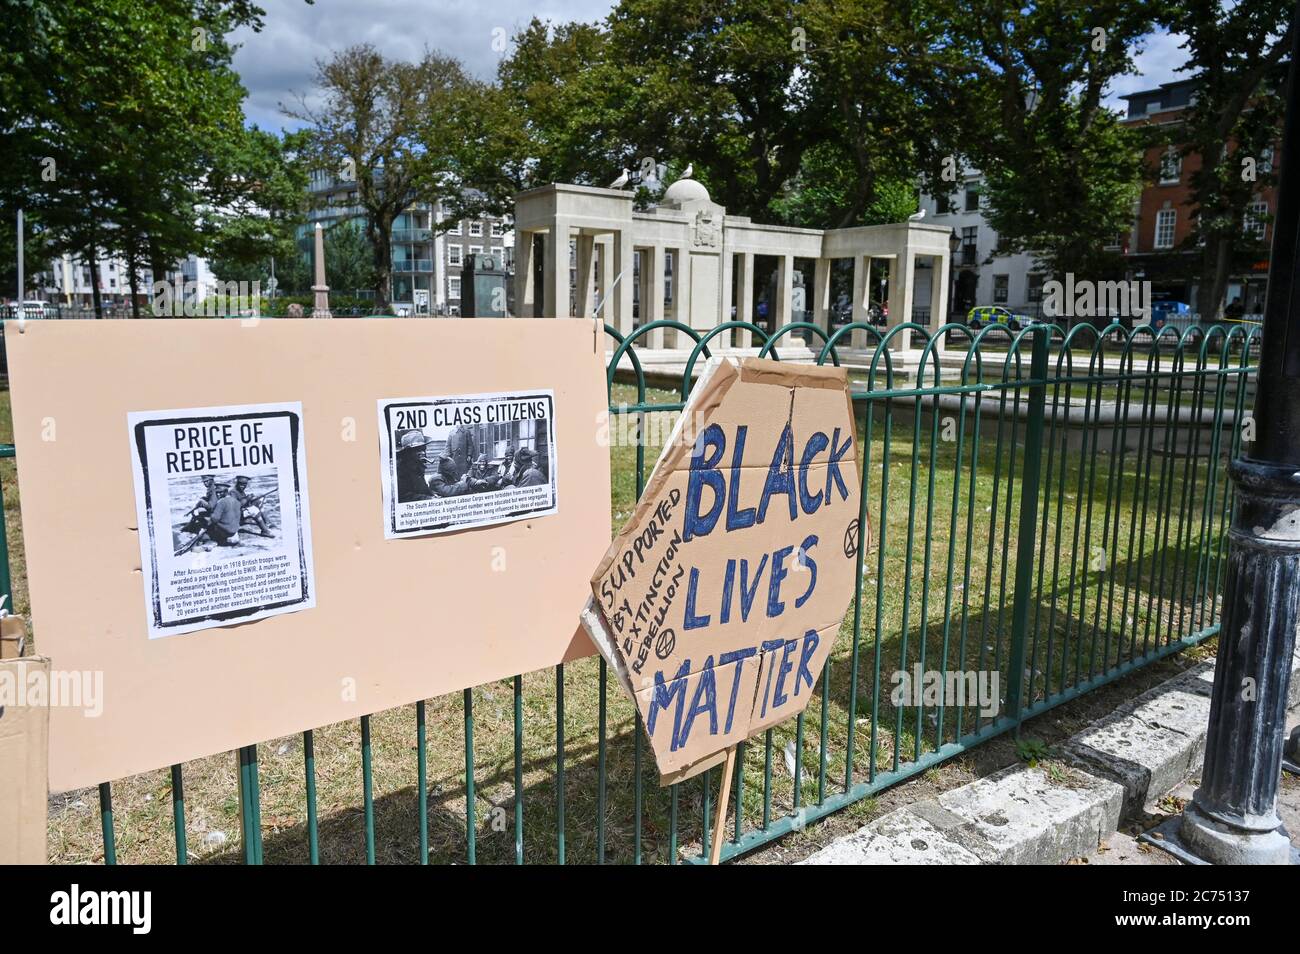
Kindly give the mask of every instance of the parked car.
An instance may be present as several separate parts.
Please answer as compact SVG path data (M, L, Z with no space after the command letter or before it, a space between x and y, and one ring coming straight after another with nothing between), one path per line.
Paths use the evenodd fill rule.
M977 306L970 310L967 317L967 323L969 327L975 330L992 325L1002 325L1012 332L1017 332L1034 321L1031 317L1015 313L1002 306Z
M55 317L56 313L54 306L45 301L37 300L24 300L22 304L23 311L27 319L39 319Z

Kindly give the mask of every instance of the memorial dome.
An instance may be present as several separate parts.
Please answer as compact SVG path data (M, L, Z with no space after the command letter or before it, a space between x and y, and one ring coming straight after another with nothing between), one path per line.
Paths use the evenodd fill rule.
M702 184L692 178L680 178L668 186L663 197L664 201L680 205L689 202L707 202L711 201L708 191Z

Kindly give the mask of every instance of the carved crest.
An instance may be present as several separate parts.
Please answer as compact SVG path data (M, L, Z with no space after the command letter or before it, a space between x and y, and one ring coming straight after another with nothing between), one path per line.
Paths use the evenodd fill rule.
M699 210L696 215L694 226L693 243L695 247L712 249L720 247L720 225L714 212L709 210Z

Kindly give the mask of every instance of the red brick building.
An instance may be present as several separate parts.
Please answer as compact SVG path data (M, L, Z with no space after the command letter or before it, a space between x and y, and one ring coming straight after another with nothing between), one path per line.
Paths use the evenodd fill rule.
M1194 307L1197 278L1200 268L1200 249L1189 241L1196 228L1191 186L1193 176L1200 168L1200 156L1183 153L1179 145L1150 147L1145 156L1147 166L1159 171L1144 187L1136 206L1133 230L1120 240L1132 279L1152 281L1153 299L1184 302ZM1129 125L1176 125L1195 98L1197 80L1189 79L1126 95L1128 109L1124 122ZM1262 310L1268 269L1267 254L1259 261L1231 275L1224 304L1229 314L1258 315ZM1265 243L1272 243L1272 217L1276 210L1276 189L1268 182L1275 153L1256 158L1256 174L1261 182L1241 226Z

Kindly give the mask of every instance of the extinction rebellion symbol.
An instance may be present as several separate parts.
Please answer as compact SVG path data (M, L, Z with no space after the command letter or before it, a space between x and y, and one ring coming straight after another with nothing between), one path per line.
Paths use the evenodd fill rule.
M859 520L855 518L849 524L845 532L844 539L844 553L847 558L851 558L857 555L859 546L860 530L860 525Z

